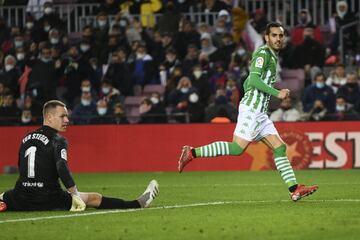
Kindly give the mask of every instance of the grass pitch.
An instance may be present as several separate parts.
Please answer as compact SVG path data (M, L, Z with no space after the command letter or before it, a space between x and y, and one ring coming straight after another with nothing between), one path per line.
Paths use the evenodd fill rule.
M160 193L151 208L133 211L125 210L99 210L89 209L81 213L73 213L65 211L47 212L10 212L0 213L0 239L48 239L52 240L79 239L327 239L359 239L360 233L360 170L311 170L295 172L299 181L306 184L316 183L320 186L318 192L295 203L290 200L287 189L276 171L247 172L204 172L160 173L104 174L76 174L75 179L80 191L97 191L109 196L131 199L138 197L151 179L157 179L160 185ZM0 175L0 193L14 186L16 175Z

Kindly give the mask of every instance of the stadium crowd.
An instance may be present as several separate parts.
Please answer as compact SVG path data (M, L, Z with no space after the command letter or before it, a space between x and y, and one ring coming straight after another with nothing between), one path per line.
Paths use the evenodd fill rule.
M47 100L58 99L67 103L73 124L112 124L186 122L236 122L237 106L243 94L242 84L247 76L249 60L254 49L264 43L262 36L268 20L264 8L248 14L242 7L233 7L230 0L217 0L191 1L184 0L172 1L147 0L143 1L103 0L96 13L96 22L83 28L81 33L67 33L65 21L58 16L51 1L43 1L42 14L28 12L24 26L7 26L5 19L0 16L0 125L28 125L41 123L41 106ZM357 27L348 29L344 36L344 53L348 56L346 64L354 66L350 69L339 59L339 31L340 27L357 20L355 14L349 11L346 1L338 1L336 12L330 22L335 23L335 31L323 33L321 26L314 25L308 9L301 9L297 16L298 24L287 31L284 48L279 57L279 71L284 72L290 69L301 69L304 75L304 85L299 88L301 95L283 101L271 109L271 120L279 121L359 120L360 106L360 95L358 66L360 61ZM204 12L217 12L217 17L215 22L192 22L183 15L194 4ZM158 86L157 90L145 92L145 88L151 85ZM130 106L128 99L142 99ZM152 14L162 14L156 21L151 19ZM140 14L146 14L147 18L135 18ZM26 5L33 1L18 1ZM83 3L95 1L77 1ZM279 75L280 81L286 81Z

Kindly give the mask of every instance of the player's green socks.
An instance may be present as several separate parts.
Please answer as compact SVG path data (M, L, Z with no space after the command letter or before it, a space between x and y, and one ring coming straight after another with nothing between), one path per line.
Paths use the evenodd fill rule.
M218 141L201 147L195 148L195 156L193 157L212 157L230 155L239 155L243 153L244 149L239 146L236 142L230 142Z
M283 179L290 189L293 185L297 185L297 183L295 175L292 167L287 157L286 152L286 145L284 144L273 150L274 158L276 167L280 174Z

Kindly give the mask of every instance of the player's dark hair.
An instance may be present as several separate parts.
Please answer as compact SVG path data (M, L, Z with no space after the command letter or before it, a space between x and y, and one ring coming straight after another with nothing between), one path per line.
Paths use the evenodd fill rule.
M43 109L43 116L45 117L46 114L51 110L55 109L57 106L66 107L66 105L62 102L58 100L52 100L48 101L44 104Z
M278 27L280 27L285 28L282 26L283 25L277 22L271 22L267 24L266 27L265 34L268 35L270 34L271 28Z

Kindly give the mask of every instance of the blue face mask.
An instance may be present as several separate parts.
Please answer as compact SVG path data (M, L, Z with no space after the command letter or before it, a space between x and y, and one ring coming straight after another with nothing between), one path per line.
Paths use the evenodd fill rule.
M315 84L317 88L321 88L320 89L324 87L325 85L325 83L323 82L316 82Z

